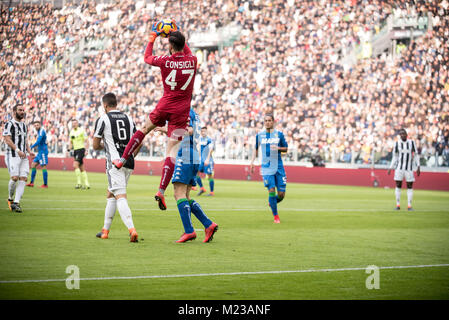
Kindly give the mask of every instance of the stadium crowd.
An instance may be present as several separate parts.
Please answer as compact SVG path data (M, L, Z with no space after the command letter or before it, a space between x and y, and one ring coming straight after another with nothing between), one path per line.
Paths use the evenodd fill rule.
M358 163L388 163L398 128L405 127L417 143L425 165L449 165L449 10L447 1L389 1L385 0L345 1L217 0L212 3L205 1L120 2L105 4L85 1L80 5L69 4L59 10L47 5L26 5L15 7L1 7L0 102L0 119L3 126L14 103L23 103L29 106L27 119L42 119L48 134L50 152L66 153L70 119L76 116L91 136L96 118L101 114L100 99L105 92L112 91L118 95L121 108L130 113L139 127L163 94L159 70L144 64L143 56L152 22L169 16L177 20L186 34L219 28L233 22L242 28L240 38L231 46L218 50L199 51L201 56L192 103L216 143L215 158L249 159L252 151L255 133L262 128L263 116L266 111L274 112L278 128L285 133L289 146L288 160L300 161ZM416 39L394 59L384 56L361 59L350 68L340 60L353 46L367 40L372 32L377 32L388 15L426 14L432 12L433 30ZM163 156L164 137L156 133L146 139L141 152L147 155ZM92 40L102 40L105 45L100 50L90 52L71 68L70 58ZM157 39L156 54L167 53L166 39ZM91 152L91 156L97 157L99 153Z

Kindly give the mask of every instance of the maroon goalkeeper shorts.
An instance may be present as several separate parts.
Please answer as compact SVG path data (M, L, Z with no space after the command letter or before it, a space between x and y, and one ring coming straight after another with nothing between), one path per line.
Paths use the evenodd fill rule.
M181 113L174 113L162 111L157 107L150 113L149 117L152 123L157 126L161 127L166 125L166 122L168 122L168 127L167 136L173 139L177 139L177 140L181 141L185 133L188 126L189 120L189 109L185 114Z

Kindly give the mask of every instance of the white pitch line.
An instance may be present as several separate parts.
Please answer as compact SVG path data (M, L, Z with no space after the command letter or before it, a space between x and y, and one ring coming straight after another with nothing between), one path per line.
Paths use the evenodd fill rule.
M290 270L280 271L266 271L244 272L216 273L185 274L141 276L104 277L86 278L79 278L80 281L90 281L113 280L125 280L148 279L175 278L200 277L227 276L254 275L274 274L297 273L315 273L330 272L353 271L357 271L366 270L367 267L356 267L352 268L343 268L321 269ZM1 284L37 283L50 282L64 282L68 279L40 279L36 280L4 280L0 281ZM393 266L379 267L379 269L402 269L421 268L444 267L449 267L449 264L436 264L434 265L423 265L401 266Z
M286 207L282 208L283 211L306 212L397 212L392 209L327 209L323 208L317 209L286 208ZM104 211L104 207L98 208L61 208L35 207L33 208L22 208L26 211L38 210L55 211ZM212 212L220 211L218 212L235 211L239 212L242 211L265 211L268 209L264 207L257 208L253 207L249 208L210 208L204 207L205 211ZM158 209L138 208L134 208L130 211L161 211ZM414 212L432 212L443 211L435 209L436 210L417 210ZM177 209L168 209L165 211L170 211L177 212Z

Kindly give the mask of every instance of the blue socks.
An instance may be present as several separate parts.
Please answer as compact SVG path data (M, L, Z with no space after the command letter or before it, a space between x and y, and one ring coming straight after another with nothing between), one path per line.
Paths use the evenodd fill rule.
M192 225L191 218L191 208L189 202L186 198L182 198L177 201L177 205L185 232L185 233L189 233L189 234L194 232L194 229Z
M199 175L197 177L196 175L196 180L200 188L204 187L203 186L202 181Z
M273 216L279 215L278 214L277 209L278 198L275 192L270 192L269 195L269 204L272 210Z
M48 173L46 169L43 169L43 180L45 185L47 185L48 179ZM34 182L34 179L33 180Z
M32 168L31 173L31 183L35 183L34 182L36 175L37 171L36 168Z
M207 228L213 223L206 215L199 204L195 200L191 199L190 201L185 198L177 200L178 210L181 218L185 233L193 233L194 230L191 219L191 213L193 213L198 220L202 223L205 228Z
M212 222L206 215L199 204L199 203L192 199L188 202L190 203L191 211L195 216L203 225L206 229L207 228L212 224Z
M210 190L211 193L214 192L214 180L212 177L210 180L209 178Z

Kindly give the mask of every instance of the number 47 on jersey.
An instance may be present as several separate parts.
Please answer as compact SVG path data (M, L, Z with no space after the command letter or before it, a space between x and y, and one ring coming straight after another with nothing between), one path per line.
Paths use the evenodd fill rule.
M170 74L166 77L165 82L165 83L171 87L171 90L175 90L175 89L177 85L176 79L176 75L178 70L175 69L170 72ZM181 70L182 74L188 74L189 76L187 80L184 85L179 89L184 90L186 90L192 79L195 72L195 70L193 69L185 69Z

